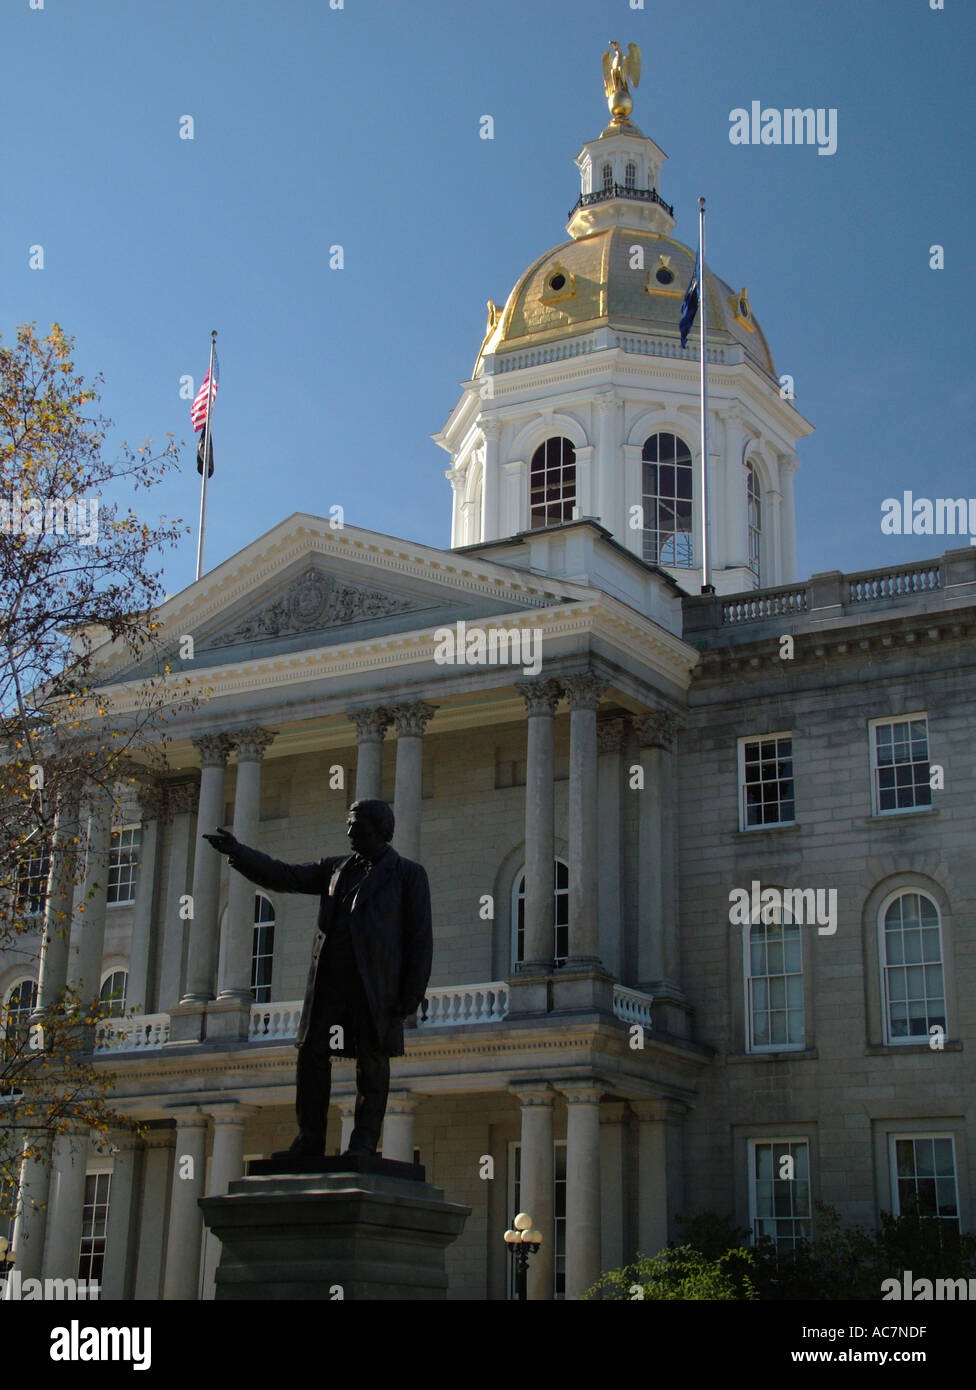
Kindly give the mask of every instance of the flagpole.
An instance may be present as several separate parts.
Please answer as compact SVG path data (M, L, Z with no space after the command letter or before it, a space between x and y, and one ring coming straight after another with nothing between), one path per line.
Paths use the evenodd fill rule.
M707 326L706 322L707 304L705 254L705 197L699 197L699 304L701 345L700 350L700 399L701 425L700 429L701 471L702 594L715 593L711 581L709 483L708 446L707 385Z
M208 480L211 421L211 412L214 401L214 382L213 378L217 330L212 330L211 337L210 362L209 363L202 473L196 570L196 580L200 579L203 573L206 517L207 485Z

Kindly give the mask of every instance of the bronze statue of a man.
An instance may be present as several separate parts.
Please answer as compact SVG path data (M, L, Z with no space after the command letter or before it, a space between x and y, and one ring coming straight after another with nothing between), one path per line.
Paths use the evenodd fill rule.
M391 1057L404 1054L403 1019L416 1011L424 997L432 964L432 930L429 882L423 866L401 857L390 845L394 828L394 813L383 800L357 800L347 816L347 834L353 854L288 865L240 843L225 829L204 836L248 880L271 891L319 894L318 929L296 1041L298 1049L296 1111L300 1131L287 1153L291 1156L323 1156L331 1085L331 1057L356 1057L357 1096L354 1127L346 1155L370 1155L376 1152L388 1097Z

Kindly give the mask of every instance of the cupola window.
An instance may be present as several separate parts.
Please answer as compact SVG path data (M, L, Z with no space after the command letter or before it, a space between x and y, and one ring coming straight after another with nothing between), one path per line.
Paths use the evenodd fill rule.
M761 582L762 501L760 480L751 461L747 466L748 538L749 544L749 567L754 577L755 586L760 588Z
M672 433L660 433L647 438L642 453L644 527L643 532L643 557L648 563L679 568L692 568L694 564L692 457L687 445Z
M605 192L611 190L613 186L613 172L611 164L607 163L603 165L602 174L603 188Z
M565 437L554 437L539 446L533 455L530 468L530 529L537 529L573 519L576 502L576 472L575 449L573 443Z
M629 190L635 189L636 185L636 167L634 163L628 162L625 167L625 187Z

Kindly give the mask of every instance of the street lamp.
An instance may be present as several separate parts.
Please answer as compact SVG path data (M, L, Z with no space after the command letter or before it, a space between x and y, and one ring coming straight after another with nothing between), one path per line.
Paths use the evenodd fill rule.
M518 1301L527 1301L527 1277L529 1258L542 1244L542 1235L534 1229L532 1217L524 1212L517 1215L514 1221L514 1228L505 1232L504 1239L514 1257L515 1278Z

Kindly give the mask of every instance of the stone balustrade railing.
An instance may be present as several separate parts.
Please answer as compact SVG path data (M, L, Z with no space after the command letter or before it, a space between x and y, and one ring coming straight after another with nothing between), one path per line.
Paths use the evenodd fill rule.
M422 1008L418 1014L418 1027L426 1028L469 1025L498 1022L505 1018L508 1008L508 988L502 980L480 984L429 989Z
M459 1027L501 1023L508 1014L509 990L504 980L466 985L430 988L417 1018L418 1029ZM104 1020L96 1030L96 1053L133 1053L160 1049L168 1042L170 1027L169 1013L159 1013L125 1019ZM248 1037L250 1042L292 1042L296 1036L302 1009L302 1000L251 1005ZM651 1029L652 996L615 984L613 994L613 1013L624 1023L637 1023Z
M628 1024L639 1024L649 1029L653 1028L652 1019L653 996L616 984L613 988L613 1010L615 1017Z
M136 1015L130 1018L113 1018L102 1020L96 1027L94 1053L99 1054L110 1052L140 1052L157 1050L165 1046L169 1038L170 1028L170 1017L168 1013L158 1013L150 1015Z
M728 629L792 619L792 630L799 630L864 610L868 604L871 611L902 610L914 600L927 611L947 598L976 598L976 547L946 551L940 559L847 574L835 571L816 574L804 583L748 591L731 595L690 596L683 599L683 635L689 641Z

